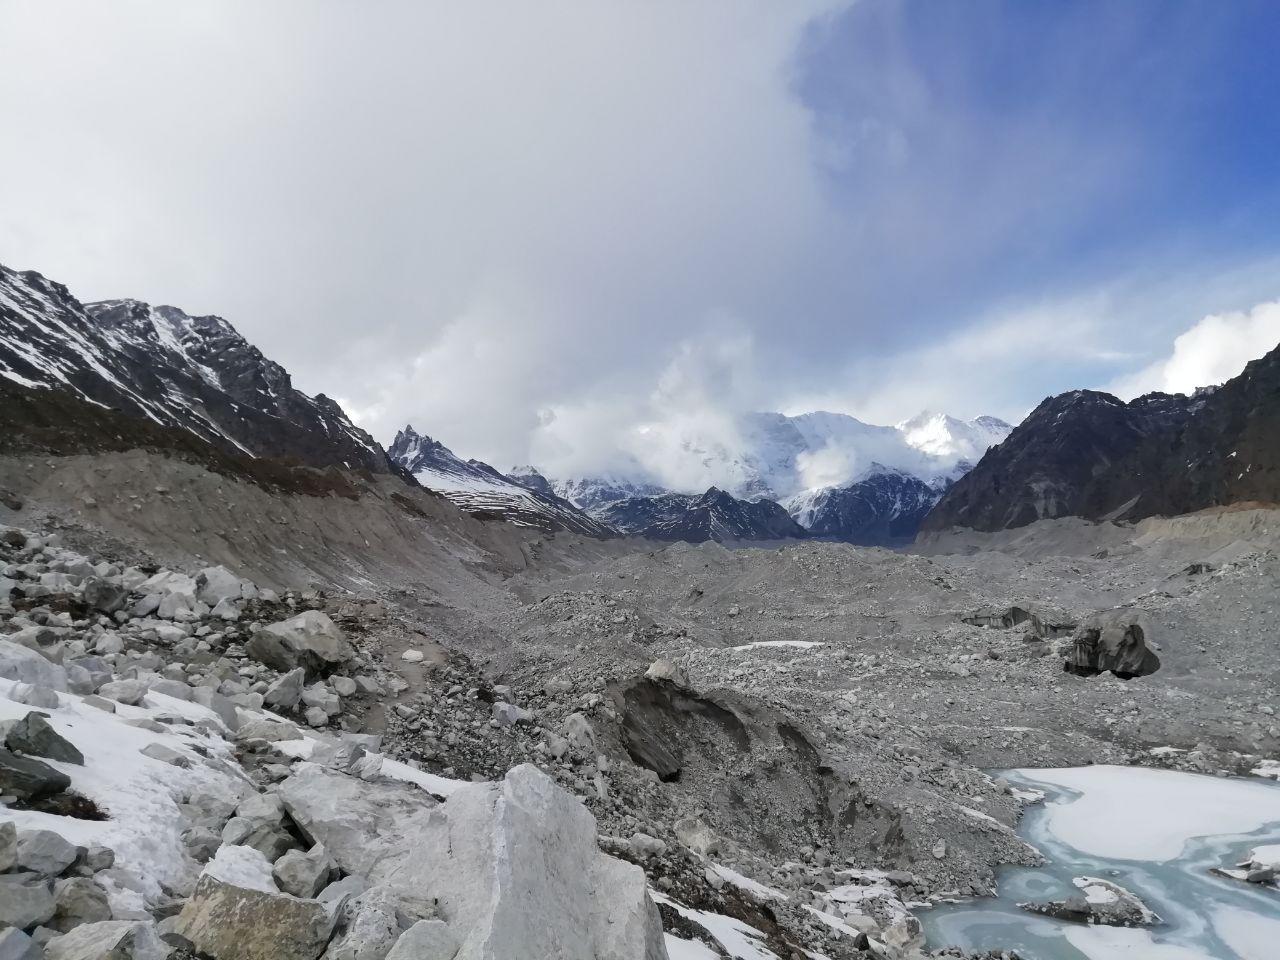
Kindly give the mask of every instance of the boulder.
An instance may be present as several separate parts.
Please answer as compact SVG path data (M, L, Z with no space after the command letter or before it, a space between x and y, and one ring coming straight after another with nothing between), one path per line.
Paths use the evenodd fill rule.
M308 851L290 850L276 861L272 869L273 877L281 890L294 896L302 898L315 898L327 884L336 866L321 844L316 844Z
M246 646L246 653L254 659L282 672L302 667L309 676L326 673L351 658L354 653L342 631L322 612L309 610L287 620L266 626L254 634Z
M417 898L425 908L434 905L460 943L458 958L545 957L565 960L666 960L661 919L647 892L643 869L602 854L597 847L595 819L582 803L529 763L514 767L501 782L466 785L451 794L447 803L433 810L426 827L396 863L377 863L373 878L392 885L407 903Z
M74 863L79 853L79 848L71 843L55 832L48 830L24 830L19 832L17 846L17 863L20 868L48 877L57 877Z
M125 679L108 682L102 685L97 692L101 696L126 705L137 705L141 703L147 691L147 686L143 681L132 679Z
M223 566L203 568L195 577L196 598L212 608L224 600L241 600L243 590L240 578Z
M84 765L84 756L73 744L58 733L49 723L44 713L30 712L10 729L5 739L5 745L8 749L30 756L45 758L78 765Z
M9 694L9 699L15 702L44 709L57 709L60 704L58 694L52 690L44 687L21 683L14 685Z
M31 873L21 872L0 875L0 924L25 929L48 922L54 915L56 907L51 884L47 879Z
M333 902L337 904L343 927L324 953L323 960L383 960L400 936L404 928L395 895L387 888L376 887L359 893L344 906L337 898L343 895L336 892ZM339 882L344 884L357 878L349 877ZM329 893L328 888L321 896L324 900Z
M70 778L65 774L35 758L19 756L6 749L0 749L0 794L12 795L23 801L35 800L61 792L69 788L71 783Z
M199 686L191 689L191 700L215 713L228 730L235 734L240 725L239 715L234 704L226 697L209 687Z
M1138 897L1119 885L1107 880L1090 877L1073 878L1074 885L1081 890L1081 894L1059 901L1018 904L1021 909L1062 920L1091 924L1128 927L1147 926L1161 922L1159 917Z
M1096 615L1076 630L1064 664L1065 671L1082 676L1092 676L1108 671L1123 680L1155 673L1160 667L1160 658L1147 646L1144 631L1134 611L1118 610Z
M43 948L21 930L15 927L0 929L0 960L44 960L44 953Z
M148 681L148 689L161 694L185 701L191 701L193 697L193 691L189 684L181 680L171 679L161 677Z
M415 785L397 782L367 782L331 769L308 763L299 766L298 771L279 785L279 793L288 814L309 843L321 845L345 873L369 877L378 865L387 867L407 856L416 834L426 829L437 803L431 795Z
M91 610L110 615L121 609L126 605L129 595L129 590L120 584L103 578L94 577L85 581L83 588L83 600Z
M706 823L700 819L691 817L678 820L673 824L673 830L680 843L695 853L704 856L711 855L719 849L720 841L718 837Z
M246 888L222 881L205 872L197 882L194 892L183 908L174 927L174 933L192 944L196 952L216 960L316 960L324 950L333 932L334 920L324 905L315 900L299 899L287 895Z
M454 960L460 945L446 923L437 919L428 919L419 921L402 933L386 956L386 960Z
M230 885L271 894L280 892L273 878L271 862L259 851L248 846L223 844L201 874Z
M83 924L60 936L52 939L45 946L45 960L165 960L169 951L160 940L155 925L149 921L129 920L117 920Z
M43 687L64 693L68 689L66 672L62 667L52 662L41 653L22 644L0 638L0 678Z
M256 717L241 722L235 732L236 739L240 741L259 739L273 742L302 739L302 734L293 723L276 721L271 720L264 717Z
M55 907L56 911L50 926L64 933L81 924L111 920L112 914L106 890L90 877L71 877L56 882L54 888Z
M521 723L531 723L533 719L533 714L526 710L507 702L498 701L493 703L492 708L493 721L500 727L511 727Z
M142 748L139 752L144 756L174 766L187 769L190 765L190 759L179 751L162 743L154 742Z
M0 822L0 874L13 868L17 862L17 831L16 824L10 820Z

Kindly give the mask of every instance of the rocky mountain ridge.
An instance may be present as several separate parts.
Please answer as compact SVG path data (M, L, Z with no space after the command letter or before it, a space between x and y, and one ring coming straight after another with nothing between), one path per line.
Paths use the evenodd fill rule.
M489 465L477 460L463 460L440 442L418 433L410 424L396 434L388 453L389 458L424 487L441 495L473 515L498 518L523 526L534 527L552 532L565 530L593 537L612 537L618 532L555 494L546 480L536 473L526 474L524 484L501 473Z
M259 457L285 458L315 467L342 466L385 474L392 469L379 445L347 417L337 403L322 394L311 398L294 388L288 373L245 340L227 321L215 316L193 317L172 306L154 307L131 299L83 304L62 285L31 271L19 272L0 266L0 377L25 386L66 391L84 400L165 426L183 429L213 444Z
M807 532L792 519L781 505L767 499L743 500L714 487L699 495L669 493L658 496L633 498L612 502L603 509L601 514L609 524L624 533L663 541L683 541L693 543L804 538Z
M1149 394L1126 403L1109 394L1082 389L1046 399L998 446L987 452L974 469L957 481L925 519L922 530L931 532L959 526L987 532L1023 526L1041 519L1072 516L1094 519L1135 520L1251 501L1280 502L1280 346L1219 387L1190 395Z

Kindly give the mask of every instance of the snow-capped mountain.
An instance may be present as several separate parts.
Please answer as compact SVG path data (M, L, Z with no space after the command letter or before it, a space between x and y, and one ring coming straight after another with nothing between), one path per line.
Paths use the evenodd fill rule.
M939 485L931 485L906 472L875 464L864 474L847 486L820 488L798 494L783 505L810 535L866 545L885 545L909 541L914 537L923 519L942 496L943 490Z
M740 498L786 500L806 491L848 485L875 464L906 472L932 485L955 480L991 446L995 445L1013 428L991 416L968 421L926 412L896 426L871 425L849 415L821 411L792 416L767 412L745 414L713 435L685 427L683 433L663 425L648 426L635 437L636 475L612 475L606 479L553 477L557 492L588 510L613 500L627 485L691 493L714 486Z
M589 513L600 510L615 502L628 499L654 497L671 492L666 488L650 482L628 480L612 476L595 476L551 482L551 486L556 494Z
M626 500L627 512L639 515L635 500L677 493L687 498L695 491L714 487L742 500L775 500L783 504L800 525L822 535L862 543L885 543L914 536L914 525L952 482L964 475L989 447L999 443L1013 428L992 416L968 421L926 411L893 427L869 424L848 415L821 411L794 416L765 412L747 414L713 436L694 432L672 434L663 424L649 427L640 435L636 476L556 478L551 486L561 496L595 516L613 524L612 505Z
M701 495L671 493L616 501L603 508L599 515L617 529L629 534L659 540L697 542L713 541L770 540L804 537L806 533L779 504L766 500L751 501L737 498L713 486Z
M504 475L488 464L475 460L463 460L438 441L420 434L410 424L397 434L388 452L390 459L411 474L421 485L442 495L463 509L475 515L497 517L522 526L534 527L552 532L565 530L595 537L616 536L616 531L554 494L544 492L549 485L544 477L528 467L523 483Z
M981 416L971 421L963 421L945 414L939 414L927 410L898 424L895 429L901 434L909 446L931 456L971 464L976 463L989 448L1002 442L1013 429L1010 425L995 417Z
M25 386L68 391L79 398L166 426L184 429L212 443L256 456L293 458L311 466L341 465L384 473L392 469L383 451L368 434L355 426L336 403L323 395L310 397L293 388L289 374L243 338L227 321L215 316L192 317L176 307L147 305L131 299L82 304L62 285L33 272L16 272L0 265L0 376Z

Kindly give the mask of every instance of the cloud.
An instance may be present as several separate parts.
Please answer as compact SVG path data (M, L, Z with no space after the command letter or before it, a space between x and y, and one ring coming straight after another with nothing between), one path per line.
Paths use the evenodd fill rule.
M1248 311L1208 315L1176 338L1170 354L1134 374L1118 379L1111 387L1112 391L1126 400L1149 392L1190 393L1201 387L1218 385L1240 374L1248 362L1264 355L1280 345L1280 299L1258 304Z
M226 0L212 5L149 0L15 0L0 5L0 83L11 147L0 152L0 262L42 270L85 299L130 296L226 317L309 391L337 396L384 443L407 421L469 456L586 471L645 469L682 488L716 480L681 454L691 441L731 445L741 410L824 406L891 423L927 406L961 415L1016 416L1047 392L1105 380L1167 342L1188 313L1133 309L1139 298L1116 285L1140 261L1153 273L1194 277L1204 251L1161 247L1139 229L1149 221L1133 198L1174 197L1159 176L1192 150L1167 148L1188 88L1212 111L1206 17L1157 12L1161 42L1126 24L1145 15L1112 7L1065 15L1014 4L998 22L930 4L751 0L422 4L408 0ZM1203 305L1186 286L1201 313L1239 307L1241 291Z

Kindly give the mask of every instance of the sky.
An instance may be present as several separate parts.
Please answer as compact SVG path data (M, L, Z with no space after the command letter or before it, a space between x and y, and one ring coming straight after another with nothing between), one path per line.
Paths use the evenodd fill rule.
M62 280L83 300L129 297L224 316L310 392L332 395L384 444L408 421L462 453L504 466L530 461L559 476L622 469L627 435L716 433L745 410L833 410L888 424L928 408L967 418L990 413L1015 423L1047 395L1074 388L1184 391L1229 377L1280 340L1280 65L1280 7L1268 2L1107 2L659 0L514 3L116 0L0 0L0 262Z

